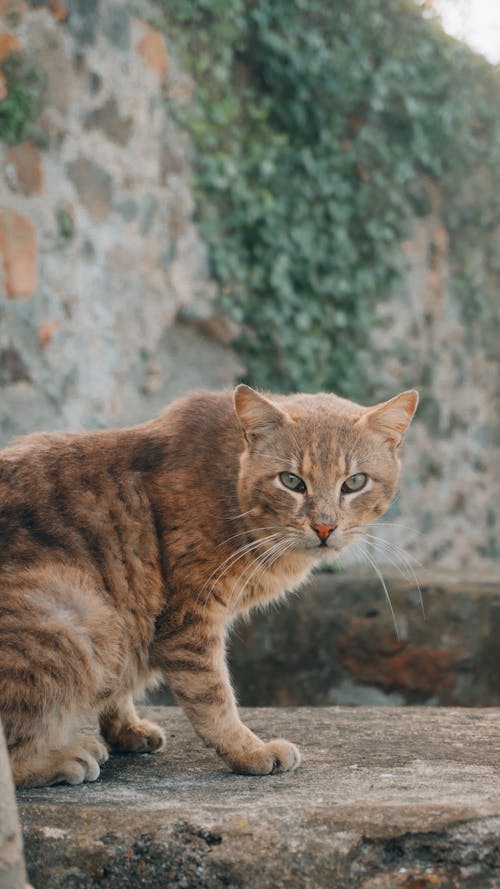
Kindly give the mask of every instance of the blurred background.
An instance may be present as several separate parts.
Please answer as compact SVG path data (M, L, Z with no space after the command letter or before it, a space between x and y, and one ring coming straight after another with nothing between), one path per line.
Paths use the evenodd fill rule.
M301 701L315 702L498 702L500 514L500 22L493 3L467 0L158 0L0 0L0 443L33 429L79 429L132 424L149 418L175 397L194 388L231 386L237 380L278 391L327 389L369 405L411 386L421 390L421 406L409 434L401 494L378 529L377 560L386 573L403 573L393 587L401 640L396 641L379 587L337 581L335 602L322 586L317 601L334 623L291 609L278 627L241 631L243 703L293 702L298 675ZM272 692L269 676L279 674L279 649L284 637L307 648L291 681L289 660ZM423 622L412 570L422 564L429 621ZM267 667L260 685L244 658L251 649Z

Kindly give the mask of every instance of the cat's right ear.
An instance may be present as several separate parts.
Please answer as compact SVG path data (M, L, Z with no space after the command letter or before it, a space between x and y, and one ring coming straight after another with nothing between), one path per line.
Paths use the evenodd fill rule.
M287 415L276 405L247 385L241 384L234 390L234 402L235 410L240 422L246 441L261 437L290 421Z

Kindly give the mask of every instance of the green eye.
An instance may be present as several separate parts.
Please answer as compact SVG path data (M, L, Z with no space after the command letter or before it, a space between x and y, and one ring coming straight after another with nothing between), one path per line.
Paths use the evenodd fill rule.
M357 473L345 480L342 486L341 490L343 494L356 492L362 489L365 485L367 481L367 475L363 473Z
M281 482L285 487L298 493L305 493L307 489L305 484L303 480L295 474L288 472L282 472L279 476Z

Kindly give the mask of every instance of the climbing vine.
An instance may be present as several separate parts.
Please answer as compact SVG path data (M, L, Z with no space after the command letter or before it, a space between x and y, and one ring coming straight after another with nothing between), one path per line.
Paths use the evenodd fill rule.
M375 303L389 293L401 276L403 261L399 246L413 216L429 209L428 182L439 185L451 240L455 285L468 319L492 310L492 275L500 270L500 258L492 236L500 221L500 84L498 72L464 46L448 37L413 0L184 0L157 0L165 15L165 32L196 84L193 102L176 112L193 137L199 224L210 248L211 271L219 285L221 309L242 325L236 345L246 366L249 382L282 390L327 388L355 398L366 391L366 381L359 378L360 357L367 348ZM472 260L470 246L481 240L481 262Z
M45 84L44 79L39 68L35 65L22 53L14 53L5 61L1 67L5 85L5 97L0 102L0 140L9 144L15 144L35 134L34 125L42 109Z

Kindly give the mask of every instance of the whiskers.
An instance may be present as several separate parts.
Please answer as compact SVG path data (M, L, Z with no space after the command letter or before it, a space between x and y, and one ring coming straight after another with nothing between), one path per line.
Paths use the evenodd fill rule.
M251 514L255 511L256 507L254 507L244 512L242 512L238 514L230 514L225 517L226 522L227 521L236 521L247 516Z
M199 591L197 598L198 602L203 601L207 607L211 596L218 584L239 561L254 551L271 543L271 547L276 543L280 542L282 538L282 533L276 531L261 538L248 541L240 546L218 565L209 576ZM237 534L232 536L235 537L240 536ZM251 533L251 530L245 533Z
M426 619L424 603L421 588L413 566L414 563L417 567L423 568L422 563L412 555L406 552L403 547L398 544L372 534L365 534L366 543L374 548L381 547L384 557L392 564L400 570L403 575L409 580L414 582L418 592L420 605L423 617ZM412 528L398 523L391 523L395 527L400 527L418 534L419 532ZM390 523L382 523L389 525Z
M379 568L370 556L365 550L361 549L362 554L373 568L380 581L384 591L389 607L393 621L397 638L399 642L400 638L399 629L391 599L388 589L383 576Z
M426 616L421 588L413 566L412 561L419 567L424 567L414 556L410 556L401 546L393 542L388 541L375 535L365 533L364 538L365 545L369 546L376 552L381 549L381 554L390 564L399 569L404 576L415 583L418 592L420 605L424 619Z
M270 570L273 566L286 552L294 547L295 540L289 537L283 536L272 544L266 552L261 554L257 554L239 576L233 585L231 592L231 597L234 608L240 602L246 589L252 580L257 581L266 570ZM237 587L244 579L243 585L238 589L236 597L232 599Z
M232 540L244 535L248 536L262 530L266 531L272 531L279 530L279 526L266 526L255 527L250 529L245 528L227 538L223 541L217 545L216 550L228 543Z
M289 465L293 468L295 466L295 462L293 460L278 455L258 453L257 456L259 458L271 459L277 462L281 462Z
M365 532L358 539L356 549L362 557L370 564L381 583L391 614L398 640L400 639L399 628L388 587L381 570L374 558L378 555L398 569L403 576L414 582L418 592L420 605L424 619L426 618L421 588L413 567L412 560L417 566L422 565L414 557L409 555L401 546L376 535Z

